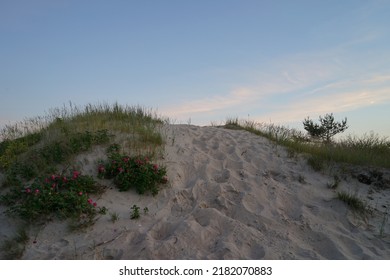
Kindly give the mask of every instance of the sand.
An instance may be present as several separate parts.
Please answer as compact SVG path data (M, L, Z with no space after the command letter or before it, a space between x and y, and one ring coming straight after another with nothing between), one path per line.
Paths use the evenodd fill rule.
M322 172L315 172L301 155L292 155L284 148L276 145L268 140L245 131L224 129L219 127L203 127L187 125L167 125L163 131L167 142L162 162L167 166L169 182L157 196L141 196L132 191L119 193L110 181L102 181L109 189L97 201L98 205L108 207L108 213L99 217L93 226L81 231L69 231L68 223L63 221L53 221L31 229L29 242L21 259L390 259L390 227L386 212L390 205L390 187L377 191L370 186L361 183L352 175L344 170L341 174L342 179L336 191L328 187L338 169L334 167ZM338 190L344 190L363 198L373 209L371 214L365 217L354 212L335 195ZM96 174L96 161L103 154L101 149L80 156L79 161L83 163L84 173ZM0 214L0 239L8 238L14 233L15 223L3 214ZM130 208L135 204L141 208L141 217L135 220L130 219ZM114 223L111 218L113 213L119 217ZM149 209L148 214L142 211L145 206Z

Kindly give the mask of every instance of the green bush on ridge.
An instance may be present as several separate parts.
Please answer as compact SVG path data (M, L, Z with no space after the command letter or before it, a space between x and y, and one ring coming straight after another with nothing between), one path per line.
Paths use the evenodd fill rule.
M309 133L311 137L320 139L327 143L329 143L332 137L337 134L343 132L348 128L347 124L347 120L346 118L341 122L335 122L333 114L327 114L323 117L319 116L320 124L315 124L312 120L307 117L303 122L304 129Z

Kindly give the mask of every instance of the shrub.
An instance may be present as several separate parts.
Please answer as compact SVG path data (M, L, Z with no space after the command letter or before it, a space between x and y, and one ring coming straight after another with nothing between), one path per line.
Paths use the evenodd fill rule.
M131 208L131 213L130 218L132 219L136 219L140 218L140 211L139 213L140 207L136 205L133 205Z
M31 185L21 188L14 188L8 193L0 197L0 201L10 207L6 212L10 214L15 214L26 220L32 221L48 217L54 215L61 218L72 217L79 217L83 214L90 216L94 216L97 212L96 208L97 204L88 195L91 193L98 193L103 189L89 176L81 175L80 172L75 170L68 176L54 174L49 177L36 179Z
M155 196L158 192L158 185L167 183L166 168L153 163L150 160L147 156L140 156L130 157L126 155L122 155L116 152L119 148L113 150L116 151L111 153L107 162L100 164L98 168L98 176L101 178L114 179L114 182L120 191L126 191L134 187L139 194L143 194L150 191Z
M347 120L346 118L341 122L335 122L332 112L331 114L326 114L323 119L320 115L319 117L320 125L314 123L311 119L307 118L303 121L304 129L309 133L311 137L321 139L326 142L330 142L331 138L335 135L344 131L348 128L347 124Z
M15 153L12 158L6 153L0 156L0 167L3 166L5 170L6 178L4 185L13 186L21 186L23 181L27 181L37 177L43 174L47 174L56 172L54 166L68 161L75 155L81 152L89 150L94 145L104 144L108 142L110 137L107 130L100 130L93 133L86 131L83 133L69 133L66 135L61 135L60 139L50 141L42 142L39 147L31 147L26 150L21 150L21 146L16 146L16 142L17 143L23 143L18 139L10 141L7 145L5 152L10 151L14 151L16 147L22 152Z

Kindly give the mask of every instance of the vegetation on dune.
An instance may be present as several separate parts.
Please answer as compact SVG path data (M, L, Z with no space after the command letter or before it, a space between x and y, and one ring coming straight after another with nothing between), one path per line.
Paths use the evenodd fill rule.
M5 195L1 196L1 201L9 207L7 213L14 214L30 222L47 218L54 215L61 218L88 216L92 217L97 214L97 203L88 195L98 193L103 191L103 187L96 183L91 176L81 175L80 171L74 171L69 175L64 175L54 174L45 178L38 178L26 187L22 188L13 188Z
M22 256L26 245L29 240L30 239L25 227L22 227L17 230L16 234L13 238L5 240L0 246L0 251L4 253L3 254L4 259L15 260L20 259Z
M5 126L0 132L0 171L2 175L0 202L7 207L6 213L20 217L26 225L55 218L71 218L77 227L92 225L96 215L104 215L108 209L99 206L97 196L105 192L105 187L99 183L101 179L112 180L119 191L135 190L138 194L148 194L157 195L162 185L167 183L166 169L163 165L155 163L162 151L163 140L159 127L165 122L149 110L139 107L130 107L117 104L88 105L81 109L70 103L68 107L52 109L47 116L31 118L15 124ZM267 138L287 148L290 156L299 153L307 155L308 162L315 170L320 171L330 162L336 162L378 168L390 168L390 142L385 138L372 133L359 137L350 136L338 141L332 141L333 136L347 129L346 119L340 123L335 122L332 113L320 118L320 125L307 118L302 122L307 133L281 126L244 121L234 118L227 120L224 127L231 129L242 129ZM106 156L95 163L95 173L87 175L77 166L76 159L80 154L92 151L97 147L106 149ZM2 243L1 248L8 253L9 258L20 258L28 239L27 226L20 230L15 238ZM348 193L338 191L337 197L359 213L366 212L367 206L360 199ZM371 173L360 180L379 182L383 173ZM140 218L140 207L132 205L130 219ZM335 190L341 181L338 177L334 177L334 182L328 183L329 188ZM116 213L110 213L112 222L118 221L120 215ZM144 215L149 211L145 206ZM299 181L304 182L303 176Z
M357 212L361 214L365 214L368 210L366 203L355 195L342 191L338 192L337 193L337 197L342 201L346 203L352 210Z
M164 121L142 107L126 107L115 104L111 105L88 105L81 109L71 104L67 107L51 110L49 116L27 119L22 122L4 127L0 133L0 171L5 175L0 202L8 207L7 214L16 215L28 222L32 222L53 217L87 219L91 221L95 215L105 213L107 209L98 206L91 196L104 192L104 187L97 183L98 177L112 179L122 192L133 187L141 194L148 192L157 195L159 185L167 182L165 167L152 163L162 150L163 139L158 128ZM97 146L105 146L110 148L107 154L108 160L105 164L103 158L100 163L96 162L96 173L92 176L82 174L82 171L76 168L75 159L80 153L90 151ZM111 148L116 146L116 151Z
M335 121L332 112L331 114L327 114L323 117L319 116L320 125L315 123L310 119L306 118L303 122L304 128L312 138L316 138L320 139L328 144L330 142L332 137L339 133L344 132L348 128L347 123L346 117L341 123Z
M347 121L345 118L341 123L335 122L332 114L328 114L323 118L320 117L320 124L316 124L307 118L303 122L304 127L308 134L306 134L298 130L272 124L256 123L252 121L241 121L237 118L233 118L227 119L224 127L230 129L242 129L267 138L275 143L286 147L290 156L298 153L306 156L308 164L316 171L324 171L328 165L330 167L337 163L343 168L350 165L359 166L360 170L368 170L357 175L357 180L362 183L372 185L377 189L389 188L389 182L382 177L383 173L377 169L386 168L390 168L390 141L385 137L381 137L374 133L366 134L361 137L349 136L343 139L336 141L332 141L333 136L346 130L347 128ZM363 199L344 191L338 191L336 197L345 203L355 212L364 216L371 211L369 206ZM334 181L327 184L328 188L334 190L339 187L340 179L337 175L333 174ZM379 236L383 236L384 224L387 220L387 211L384 216Z
M287 148L292 151L308 155L309 163L314 165L315 169L320 170L322 165L327 162L333 162L344 163L377 168L390 168L390 141L385 137L381 137L374 133L366 134L360 137L350 136L338 141L331 141L330 135L335 135L340 124L346 130L346 121L335 125L336 129L326 133L321 138L324 141L313 141L311 133L306 134L298 130L272 124L257 123L252 121L241 121L237 118L232 118L227 120L224 127L234 129L243 129L256 134L267 138ZM324 128L319 128L318 131L324 131ZM316 134L315 140L319 139Z
M149 192L153 195L157 195L159 184L164 184L167 182L166 171L165 167L151 162L149 156L137 156L131 157L127 155L119 153L119 145L111 145L108 149L109 155L107 161L99 164L98 170L100 178L114 179L114 182L120 191L126 191L134 187L139 194L143 194Z

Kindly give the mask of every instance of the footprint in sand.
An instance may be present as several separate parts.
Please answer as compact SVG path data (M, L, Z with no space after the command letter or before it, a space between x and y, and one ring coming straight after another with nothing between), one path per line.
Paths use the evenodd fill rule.
M218 183L224 183L228 181L230 177L230 171L228 169L224 169L220 171L215 174L214 175L214 181Z
M180 190L175 196L172 200L172 203L171 212L173 216L181 216L188 213L192 211L194 207L194 199L190 192L186 190Z

